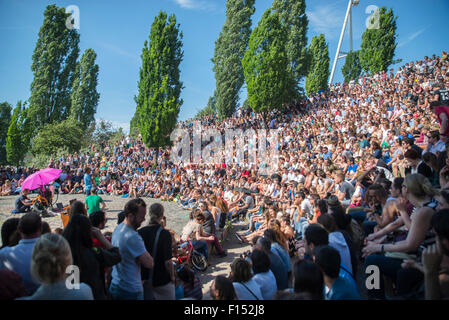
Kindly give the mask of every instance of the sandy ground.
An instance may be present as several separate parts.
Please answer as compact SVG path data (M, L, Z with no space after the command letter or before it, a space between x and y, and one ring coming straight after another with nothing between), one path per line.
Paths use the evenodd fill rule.
M228 251L228 255L223 258L219 258L212 255L210 257L211 266L205 272L199 273L200 278L203 285L203 293L204 299L210 299L209 290L212 280L218 275L229 276L230 268L230 263L242 253L251 249L248 244L243 245L239 243L235 236L235 232L238 232L248 226L245 225L233 225L233 229L229 233L222 245ZM167 218L167 227L180 234L184 225L188 222L188 215L189 211L185 210L176 203L172 202L161 202L165 209L165 214ZM106 211L107 223L104 232L108 231L112 232L117 225L117 216L119 212L123 210L124 206L129 199L115 196L100 195L106 203ZM11 196L7 197L0 197L0 228L4 221L12 217L20 217L24 214L11 214L16 196ZM85 195L80 194L76 195L60 195L57 202L61 202L64 206L68 204L70 199L76 199L84 202ZM43 221L48 222L52 230L62 226L62 224L60 216L43 218ZM143 198L148 206L155 202L160 202L160 201L150 198ZM142 226L149 222L145 221Z

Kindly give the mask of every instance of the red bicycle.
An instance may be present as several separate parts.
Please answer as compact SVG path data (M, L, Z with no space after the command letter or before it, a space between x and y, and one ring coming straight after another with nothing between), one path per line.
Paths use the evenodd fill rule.
M176 254L176 265L188 265L201 272L206 271L208 264L206 257L201 253L194 248L192 242L188 240L184 242L177 246L176 250L178 254Z

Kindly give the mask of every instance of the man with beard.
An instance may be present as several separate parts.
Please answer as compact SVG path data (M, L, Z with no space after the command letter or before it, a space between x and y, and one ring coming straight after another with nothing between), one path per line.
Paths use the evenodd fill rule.
M142 199L139 198L128 201L124 208L125 218L123 222L117 226L112 235L112 243L114 247L118 247L123 260L113 267L112 278L110 289L109 289L113 300L143 300L143 288L141 278L141 266L148 268L153 268L154 264L153 259L146 249L143 239L136 230L140 227L145 218L146 212L146 204Z

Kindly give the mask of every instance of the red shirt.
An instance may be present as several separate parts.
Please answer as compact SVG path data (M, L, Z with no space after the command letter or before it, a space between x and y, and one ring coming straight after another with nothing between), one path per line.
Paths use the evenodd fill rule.
M441 127L441 122L442 122L439 116L440 114L445 113L448 119L449 119L449 108L448 106L440 105L442 106L435 107L435 112L437 116L437 119ZM444 132L444 136L449 136L449 124L448 126L445 133Z
M102 244L101 243L98 239L94 238L92 238L93 243L93 247L96 248L100 248L105 249L104 245ZM111 241L111 238L108 236L104 237L109 241Z

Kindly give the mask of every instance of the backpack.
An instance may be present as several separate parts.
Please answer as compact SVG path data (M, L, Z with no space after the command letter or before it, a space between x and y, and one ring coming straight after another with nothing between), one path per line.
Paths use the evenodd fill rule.
M221 229L225 227L227 220L227 216L229 215L225 212L221 212L219 219L219 228Z

